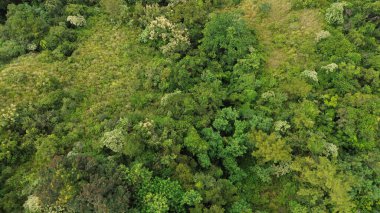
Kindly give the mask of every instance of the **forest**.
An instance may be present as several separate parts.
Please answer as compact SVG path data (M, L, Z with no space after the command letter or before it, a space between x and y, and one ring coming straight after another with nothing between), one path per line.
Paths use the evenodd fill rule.
M186 212L195 213L323 213L380 212L380 1L374 0L9 0L0 0L0 212L51 213L55 212L144 213Z

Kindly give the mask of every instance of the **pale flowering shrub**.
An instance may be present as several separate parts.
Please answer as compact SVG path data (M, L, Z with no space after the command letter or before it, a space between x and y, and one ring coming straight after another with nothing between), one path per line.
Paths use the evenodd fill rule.
M323 30L317 33L316 34L316 41L319 42L325 39L326 39L331 36L330 32L328 31Z
M161 50L163 54L169 55L177 52L181 52L186 50L190 45L190 41L188 35L187 29L181 27L177 25L170 22L169 20L162 16L155 18L146 28L141 35L141 41L146 43L150 42Z
M277 165L273 165L272 167L273 171L274 174L278 177L285 175L291 172L290 164L289 163L285 163L283 162Z
M338 70L338 65L336 63L332 63L325 66L322 66L321 69L326 71L328 73L334 72L337 68Z
M37 44L33 43L31 43L27 45L27 50L29 51L33 51L37 50L38 47Z
M154 121L152 120L145 119L147 120L139 122L139 127L146 129L149 129L153 127Z
M324 152L323 152L325 156L329 156L336 157L338 156L338 147L334 144L330 143L326 143L324 146Z
M0 124L1 126L5 126L9 124L14 123L16 118L18 115L16 111L16 105L14 104L12 104L6 108L0 110Z
M146 119L143 121L139 122L137 126L134 128L147 136L151 136L154 130L154 121L152 120Z
M307 70L303 71L301 75L315 82L318 82L318 75L316 71L314 70Z
M26 212L32 213L36 213L41 211L42 207L42 205L41 201L38 197L34 195L30 195L27 200L23 205L24 208Z
M164 95L163 96L160 101L160 104L163 106L167 106L171 98L175 97L176 95L180 95L181 93L182 92L178 90L172 93L168 93Z
M68 16L66 20L68 22L73 25L77 27L81 27L85 25L86 23L86 21L84 17L80 15L75 15L77 16Z
M347 4L346 2L336 2L338 3L333 3L326 11L325 17L326 21L330 24L335 24L340 25L338 24L343 24L344 20L343 11L344 13L344 7L348 5Z
M261 96L261 98L265 99L269 99L270 98L275 97L275 93L272 91L266 91L268 92L264 92Z
M285 121L279 120L281 121L277 121L274 123L274 127L275 131L284 133L285 132L290 128L290 126L288 122L286 121Z
M108 148L117 153L122 152L123 148L124 148L123 139L123 134L121 129L118 128L111 131L105 133L101 140L102 145Z

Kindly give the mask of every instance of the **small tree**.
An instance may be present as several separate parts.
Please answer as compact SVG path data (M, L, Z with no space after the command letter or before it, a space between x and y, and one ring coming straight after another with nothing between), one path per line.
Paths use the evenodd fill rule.
M16 5L12 4L8 6L7 20L4 27L4 35L6 39L12 39L25 46L30 43L39 44L40 40L46 32L48 28L47 18L45 12L39 8L26 4L22 4Z
M238 18L235 14L229 13L220 13L222 14L217 14L212 17L210 22L207 23L203 32L204 37L201 41L202 43L200 47L201 51L206 55L212 59L218 60L221 65L226 65L228 69L232 69L232 66L236 63L238 59L242 59L245 55L249 53L249 48L253 46L256 42L256 38L253 32L249 29L247 25L243 20Z
M325 14L326 21L330 24L334 25L338 25L343 24L344 20L343 11L344 13L344 7L348 4L344 2L339 2L337 3L333 3L326 11L326 16Z
M163 16L159 16L149 24L149 25L143 32L141 35L141 41L145 43L149 43L153 46L159 48L163 54L170 55L176 53L185 51L190 45L187 29L179 26L179 25L171 23L170 21Z

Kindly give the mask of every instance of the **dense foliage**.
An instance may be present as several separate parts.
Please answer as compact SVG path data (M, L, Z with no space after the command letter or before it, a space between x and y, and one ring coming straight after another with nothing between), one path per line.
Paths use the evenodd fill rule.
M0 2L1 23L0 28L0 212L235 212L380 212L380 78L380 3L375 0L348 0L344 1L320 0L195 0L8 0Z

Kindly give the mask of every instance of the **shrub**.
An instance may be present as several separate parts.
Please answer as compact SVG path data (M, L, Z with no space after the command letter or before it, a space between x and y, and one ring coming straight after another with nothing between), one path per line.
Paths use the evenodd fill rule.
M207 1L201 4L197 1L185 1L181 0L177 4L169 6L171 10L168 14L167 18L172 21L176 23L182 22L186 27L189 31L189 35L191 40L192 45L197 44L202 37L202 30L204 26L208 20L208 16L212 7L211 3Z
M51 15L53 16L61 13L64 6L64 2L60 0L46 0L44 3L44 7L47 12Z
M0 41L0 61L6 61L16 57L25 53L25 47L17 42L13 40L8 40L4 42Z
M121 129L116 129L109 132L106 132L101 140L102 145L108 148L117 153L119 153L123 151L123 137L124 137Z
M154 46L160 48L163 54L169 55L178 52L183 52L189 47L190 43L188 36L187 29L182 28L178 25L171 23L169 20L162 16L160 16L153 20L149 25L143 32L141 35L141 42L150 42Z
M42 208L42 204L40 199L39 198L39 197L32 195L30 195L27 200L24 204L23 207L25 208L26 212L34 213L36 212L40 212Z
M68 3L77 4L90 5L88 6L94 5L100 1L98 0L67 0Z
M262 15L264 17L268 16L272 8L272 5L269 3L263 3L259 5L259 9L260 15Z
M276 121L274 124L274 128L276 132L280 132L284 133L285 132L291 127L287 121L278 120L280 121Z
M122 22L126 20L128 16L127 17L128 8L124 1L122 0L101 0L100 3L100 4L107 14L111 17L111 21L113 21Z
M304 71L303 71L301 75L315 82L318 82L318 73L314 70L306 70Z
M1 117L0 127L3 126L5 126L9 124L14 123L16 118L18 115L16 111L16 105L12 104L8 107L0 110L0 119Z
M323 30L319 32L316 34L316 41L319 42L325 39L326 39L331 36L330 32L329 31L325 31Z
M256 148L256 150L252 152L252 156L257 157L260 162L265 163L271 161L275 162L275 163L283 161L286 162L291 160L291 148L290 146L286 144L285 140L281 139L278 139L274 133L268 135L260 131L252 134L252 140L254 141Z
M65 26L54 26L52 27L51 27L47 36L42 41L41 47L44 48L51 50L53 50L55 49L65 41L71 42L75 42L77 37L74 30L73 29L69 29Z
M84 17L80 15L75 15L77 16L68 16L66 20L68 22L73 25L77 27L81 27L85 25L86 23L86 21Z
M326 11L325 18L328 23L334 25L338 25L343 24L344 20L343 11L344 13L344 8L347 4L344 2L339 2L337 3L333 3Z
M336 63L344 61L345 62L353 62L355 63L360 62L360 54L356 53L356 46L351 43L341 32L336 32L332 34L333 35L321 41L317 44L317 51L321 54L323 59L327 61L335 62Z
M165 12L168 7L161 7L157 4L143 5L140 2L133 7L133 9L130 14L133 23L143 28L145 28L156 18L160 16Z
M204 37L201 41L202 43L200 47L201 51L207 56L212 59L217 60L222 66L227 65L226 69L232 69L232 66L236 63L238 59L242 59L245 55L249 53L249 49L256 43L256 38L253 32L249 29L247 25L244 21L234 14L230 13L223 13L214 15L208 23L207 23L203 32Z
M321 67L321 69L326 71L328 73L334 72L337 68L338 70L338 65L334 63L332 63Z
M43 37L48 28L47 18L45 13L40 8L24 4L14 5L12 4L8 6L7 20L5 24L4 29L5 39L11 39L23 45L31 43L39 44L40 39Z
M327 2L327 0L291 0L292 8L296 9L311 8L315 8L320 7L326 4Z
M64 15L70 16L81 15L86 15L86 7L84 5L78 4L70 4L66 5L64 12Z

